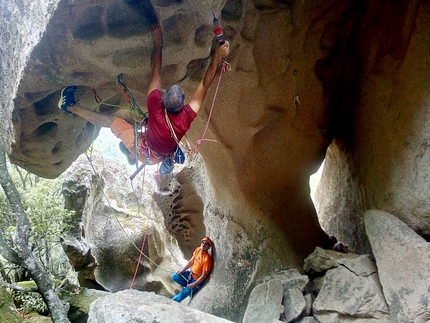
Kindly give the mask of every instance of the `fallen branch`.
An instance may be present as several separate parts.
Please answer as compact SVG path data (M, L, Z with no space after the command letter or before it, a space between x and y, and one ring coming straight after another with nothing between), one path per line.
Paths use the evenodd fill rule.
M38 289L39 288L29 288L23 287L17 284L11 284L3 282L0 282L0 286L6 288L8 288L22 292L36 292L40 293Z

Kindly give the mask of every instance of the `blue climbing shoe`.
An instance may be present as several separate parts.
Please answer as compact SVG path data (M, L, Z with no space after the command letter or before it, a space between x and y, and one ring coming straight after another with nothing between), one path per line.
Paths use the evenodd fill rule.
M58 103L58 107L63 110L69 113L70 113L67 109L68 106L72 106L76 104L77 102L74 97L74 94L77 88L77 86L67 86L62 89L59 102Z
M128 162L131 165L135 165L137 160L130 158L130 153L126 146L125 146L123 142L120 142L119 145L120 151L125 155L126 155Z

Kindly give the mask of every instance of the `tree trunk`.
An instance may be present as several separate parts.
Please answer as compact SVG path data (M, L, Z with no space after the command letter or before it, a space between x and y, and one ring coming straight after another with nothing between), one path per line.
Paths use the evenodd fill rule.
M31 251L28 238L31 231L31 225L24 211L19 194L8 172L4 147L0 146L0 183L11 206L12 211L16 221L16 231L12 234L13 246L12 248L6 246L2 236L0 236L0 251L6 251L4 255L6 259L19 265L27 269L27 270L36 283L41 294L50 311L53 322L58 323L70 323L67 317L67 313L65 307L54 290L54 286L48 274L34 256Z

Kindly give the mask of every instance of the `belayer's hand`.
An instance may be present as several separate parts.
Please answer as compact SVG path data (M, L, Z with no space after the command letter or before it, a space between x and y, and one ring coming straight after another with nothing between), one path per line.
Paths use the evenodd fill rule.
M187 285L188 288L192 289L196 286L195 282L193 283L191 283Z

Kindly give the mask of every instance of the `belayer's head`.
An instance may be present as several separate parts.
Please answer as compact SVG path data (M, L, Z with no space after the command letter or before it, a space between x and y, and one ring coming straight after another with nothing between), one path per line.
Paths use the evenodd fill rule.
M185 95L182 89L179 85L174 85L168 89L165 93L163 99L163 103L166 108L170 113L177 114L181 111L184 104Z
M204 237L201 241L201 245L206 246L209 250L210 246L211 248L213 244L212 240L208 237Z

